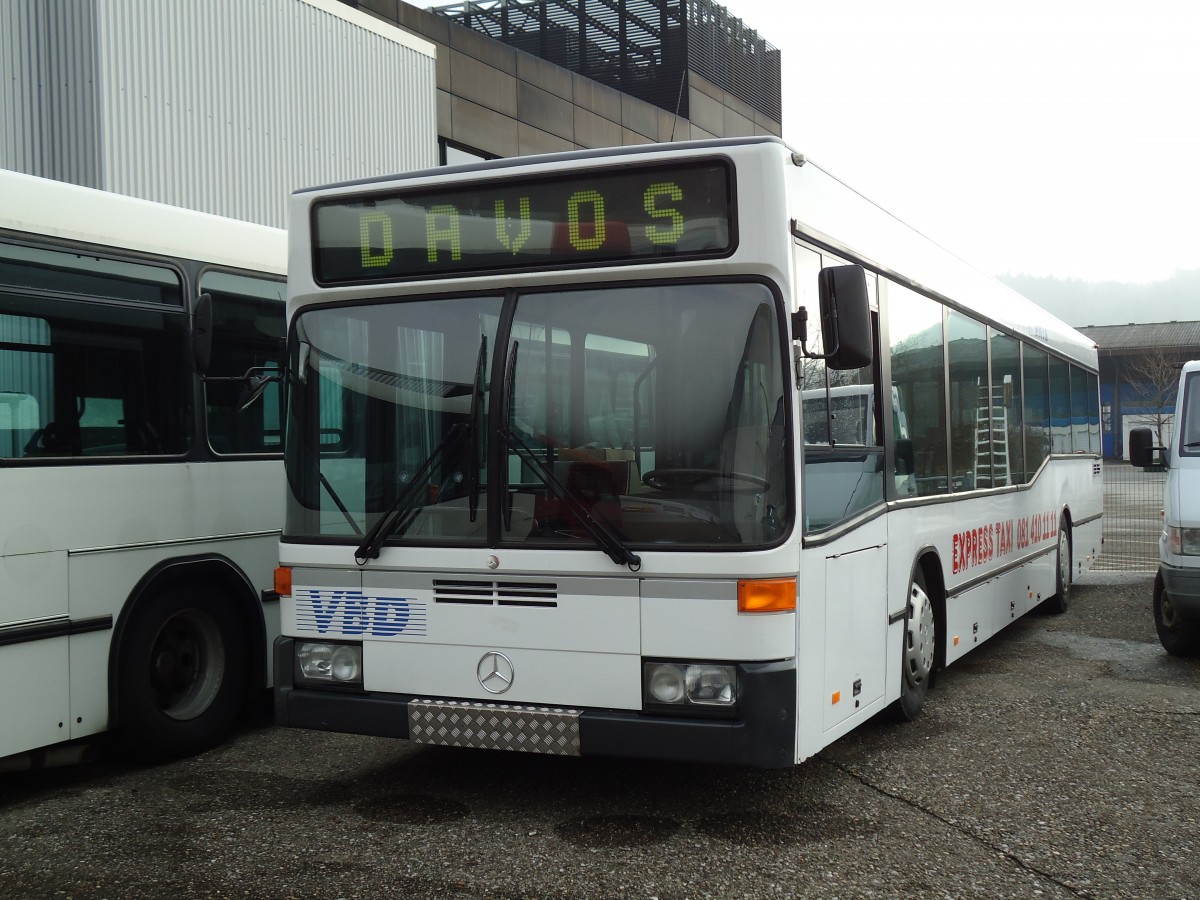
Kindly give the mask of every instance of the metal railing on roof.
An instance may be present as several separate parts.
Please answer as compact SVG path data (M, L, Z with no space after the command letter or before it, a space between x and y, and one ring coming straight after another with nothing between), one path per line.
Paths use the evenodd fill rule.
M690 116L686 78L690 69L773 121L781 122L780 52L723 7L708 0L469 0L430 10L468 28L686 118Z

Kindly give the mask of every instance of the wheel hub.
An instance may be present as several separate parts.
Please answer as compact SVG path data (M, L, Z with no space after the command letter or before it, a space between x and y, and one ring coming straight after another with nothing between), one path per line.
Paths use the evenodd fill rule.
M193 718L206 710L220 687L224 665L224 650L218 630L210 618L196 611L182 611L168 620L157 636L151 653L150 683L157 707L170 718L184 720Z
M1164 590L1161 595L1160 602L1160 612L1163 625L1168 629L1174 629L1176 626L1176 615L1168 593Z
M924 590L915 584L910 589L909 612L906 622L906 632L904 670L905 679L912 688L918 686L928 678L933 668L934 652L934 621L933 606Z

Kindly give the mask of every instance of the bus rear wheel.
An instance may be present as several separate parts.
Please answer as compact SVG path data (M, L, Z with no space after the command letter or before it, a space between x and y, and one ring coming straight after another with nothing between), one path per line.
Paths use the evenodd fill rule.
M1156 629L1160 642L1166 651L1172 655L1185 657L1200 653L1200 625L1180 618L1165 587L1161 574L1156 574L1153 591L1153 610Z
M176 585L153 596L139 608L125 630L117 666L118 734L126 754L143 761L156 762L197 753L218 743L236 720L246 688L247 650L239 610L234 600L208 584Z
M901 658L902 670L899 699L894 704L894 717L902 721L911 721L917 717L924 704L933 674L936 651L936 618L923 571L919 566L913 572L909 588L902 636L903 642Z
M1069 608L1070 598L1072 566L1070 538L1067 523L1065 519L1060 519L1057 542L1056 581L1056 593L1045 602L1045 610L1053 614L1062 614Z

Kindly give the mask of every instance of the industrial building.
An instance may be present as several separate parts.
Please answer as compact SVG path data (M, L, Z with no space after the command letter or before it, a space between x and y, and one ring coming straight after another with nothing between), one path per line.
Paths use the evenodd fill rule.
M1080 327L1080 331L1096 342L1098 349L1101 401L1103 452L1106 458L1128 459L1128 435L1131 428L1142 426L1152 427L1163 442L1169 440L1175 409L1179 364L1186 360L1200 358L1200 321L1173 321L1160 323L1092 326Z
M13 0L0 5L0 167L257 223L285 227L287 196L297 188L487 158L670 140L779 133L779 52L710 0L495 0L427 11L397 0L206 0L202 3L164 3L159 0Z

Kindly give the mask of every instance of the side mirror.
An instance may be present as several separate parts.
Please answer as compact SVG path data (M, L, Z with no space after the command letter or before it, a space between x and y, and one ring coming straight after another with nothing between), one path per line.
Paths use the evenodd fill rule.
M1129 455L1131 464L1141 468L1151 468L1160 464L1155 458L1155 449L1162 449L1154 447L1154 435L1152 430L1147 427L1132 428L1129 434Z
M244 411L251 407L262 395L270 384L282 382L282 370L268 367L252 367L241 378L229 380L242 382L242 388L237 402L239 411Z
M207 374L211 360L213 315L212 310L212 296L208 293L202 293L196 301L193 313L193 356L196 370L202 377Z
M895 474L899 476L911 475L915 473L915 455L913 442L908 439L897 439L894 446L895 452Z
M269 375L259 372L254 373L248 372L244 379L243 386L238 399L238 406L239 412L247 410L262 396L269 384L280 380L278 375Z
M803 307L793 315L793 333L801 343L803 354L808 358L826 360L828 367L837 370L849 370L863 368L873 362L873 344L870 313L865 272L860 265L826 267L819 272L818 279L821 325L825 354L813 354L806 348L808 311Z

